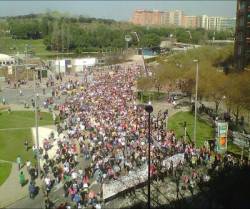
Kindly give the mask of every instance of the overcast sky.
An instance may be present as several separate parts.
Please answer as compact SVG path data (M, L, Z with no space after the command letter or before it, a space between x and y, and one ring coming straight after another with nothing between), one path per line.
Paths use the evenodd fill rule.
M219 1L215 0L205 1L201 0L191 1L187 0L183 1L178 0L172 1L168 0L162 1L132 1L134 0L126 1L103 1L75 1L71 0L65 1L35 1L37 0L29 1L4 1L0 0L0 16L5 16L20 15L34 13L38 13L45 12L49 10L54 11L64 12L68 13L72 15L81 15L93 17L114 19L117 20L127 20L131 17L134 10L139 9L146 9L150 10L154 9L161 10L172 10L179 9L184 11L188 15L197 15L206 14L210 16L216 16L235 17L236 9L236 0L229 0Z

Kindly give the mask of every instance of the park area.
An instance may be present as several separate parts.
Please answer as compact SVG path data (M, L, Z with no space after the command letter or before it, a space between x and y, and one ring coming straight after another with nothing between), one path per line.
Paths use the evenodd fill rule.
M24 163L28 159L34 163L35 159L33 157L31 148L33 144L31 128L35 126L35 113L31 111L14 111L10 113L6 111L2 111L0 114L0 173L0 184L4 182L4 181L8 176L11 170L11 162L15 162L18 155L20 155ZM41 112L40 115L39 126L49 125L53 123L52 117L50 113ZM25 150L24 145L25 140L28 140L29 144L29 150L27 151Z
M178 112L168 119L168 128L169 130L173 130L176 134L177 138L183 137L184 139L184 122L186 122L187 136L188 141L193 139L194 121L194 117L192 113L190 112ZM197 142L196 142L198 147L204 145L204 141L209 139L213 139L214 138L213 134L213 130L212 126L205 121L197 117L197 137L196 135Z
M184 122L186 122L187 134L187 140L189 141L193 140L194 122L194 115L190 112L178 112L169 118L168 123L168 128L169 130L173 130L176 134L177 138L184 138ZM208 140L215 139L214 132L215 131L211 124L202 119L198 116L197 119L197 129L196 144L199 148L200 147L204 145L205 140ZM242 149L236 145L230 140L229 139L227 146L227 152L236 155L241 156ZM249 154L249 150L248 149L244 149L244 156L247 158Z

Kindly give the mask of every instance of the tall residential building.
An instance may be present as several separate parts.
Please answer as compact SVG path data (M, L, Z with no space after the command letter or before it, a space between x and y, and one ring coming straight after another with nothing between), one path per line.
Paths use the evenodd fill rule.
M169 14L169 25L177 26L181 27L182 25L182 21L184 13L184 12L180 10L176 10L174 11L170 11Z
M221 25L220 23L221 28L219 29L224 30L230 30L234 31L235 30L236 22L236 18L226 18L222 17L221 20Z
M207 15L204 15L200 16L199 20L200 18L200 23L199 27L203 28L207 30L208 30L208 25L209 19Z
M197 28L198 26L199 18L196 16L183 16L182 19L182 26L185 28Z
M212 30L219 31L221 30L221 17L208 17L208 30Z
M203 28L207 30L213 30L217 31L224 30L233 29L235 24L236 18L214 17L210 17L206 15L198 16L190 16L184 15L184 12L180 10L170 11L161 11L155 10L151 11L143 10L137 10L133 13L132 22L133 24L146 26L149 25L158 25L173 26L177 27L194 28Z
M167 11L163 11L165 12L161 12L161 25L169 25L170 17L169 19L170 13Z
M162 20L161 15L162 17L161 11L155 10L151 11L143 10L136 10L133 15L132 20L133 23L139 25L160 25Z
M237 9L236 26L235 35L236 33L235 44L235 49L234 53L235 57L235 66L238 70L242 70L243 69L248 65L250 64L250 0L237 0Z

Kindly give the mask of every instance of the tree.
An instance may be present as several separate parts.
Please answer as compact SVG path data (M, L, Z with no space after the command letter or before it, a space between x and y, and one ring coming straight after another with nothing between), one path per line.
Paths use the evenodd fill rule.
M201 80L200 85L201 87L199 92L205 97L215 103L215 109L217 115L218 113L219 106L225 97L227 85L226 87L226 76L224 73L216 71L216 69L212 69L209 71L203 72L203 76L200 76Z
M242 112L244 108L249 109L250 99L250 87L249 80L250 72L243 72L239 74L237 73L233 73L229 75L226 84L226 100L227 105L230 105L230 109L232 110L234 115L236 119L236 125L238 125L240 113Z
M145 34L147 35L142 36L140 43L141 46L146 47L150 47L159 46L160 42L160 39L158 35L151 33L149 34Z

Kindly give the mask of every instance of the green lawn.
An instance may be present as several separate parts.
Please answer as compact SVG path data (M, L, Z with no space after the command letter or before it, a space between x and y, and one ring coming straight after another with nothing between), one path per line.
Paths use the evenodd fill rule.
M14 111L9 114L8 113L7 111L3 112L0 112L0 129L11 128L29 128L35 126L35 115L33 111ZM42 112L41 113L41 120L39 120L39 125L41 126L51 124L53 123L52 119L52 115L50 113Z
M228 144L227 151L231 152L239 156L240 157L242 153L242 148L236 145L231 142L228 142ZM248 158L249 154L249 149L247 148L245 148L243 152L244 157Z
M0 163L0 187L3 183L8 177L11 171L12 165L9 163Z
M190 137L191 141L193 139L194 121L194 117L192 113L190 112L179 112L175 114L168 119L168 129L173 130L174 130L178 138L184 136L184 129L183 125L184 121L186 121L187 127L187 132ZM197 146L201 146L204 144L204 140L211 139L213 138L213 129L210 124L198 118L197 119L197 136L196 138L197 142Z
M34 112L24 111L14 111L8 115L8 112L1 112L0 115L0 159L11 161L15 161L18 155L22 156L23 161L33 158L31 149L27 152L24 148L24 143L27 138L31 147L33 143L31 129L35 125ZM39 122L39 126L53 124L52 116L48 113L41 113L42 118ZM10 128L22 128L20 129L16 129L2 130Z
M21 53L19 54L24 54L26 49L25 50L26 46L27 43L30 47L30 50L34 52L35 52L36 55L52 55L56 53L56 52L46 50L46 48L43 42L43 39L33 40L16 39L16 40L9 37L1 37L0 40L0 49L1 53L11 54L15 54L17 52Z

